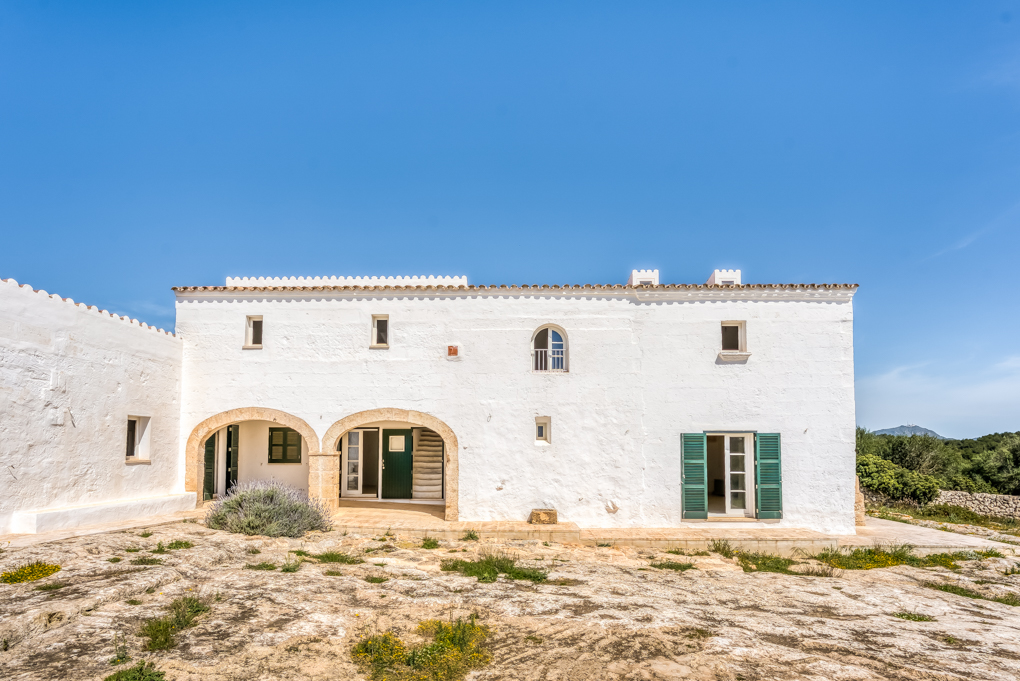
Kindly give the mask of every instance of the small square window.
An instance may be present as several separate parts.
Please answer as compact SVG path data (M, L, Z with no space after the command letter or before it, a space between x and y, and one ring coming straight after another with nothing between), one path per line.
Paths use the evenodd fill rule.
M746 361L750 356L747 347L747 340L746 325L744 321L723 321L721 325L721 349L719 353L719 359L726 362L735 361Z
M372 320L372 335L370 348L389 348L388 342L389 338L388 315L373 315Z
M551 417L536 417L535 436L536 443L537 442L551 443Z
M739 326L731 325L722 325L722 350L727 351L740 351L740 330Z
M246 316L246 328L244 349L261 349L263 340L263 316Z

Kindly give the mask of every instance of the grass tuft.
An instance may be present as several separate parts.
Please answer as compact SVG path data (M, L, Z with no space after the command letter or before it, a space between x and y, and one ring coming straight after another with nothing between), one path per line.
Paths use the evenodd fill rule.
M163 672L157 670L152 663L143 661L131 668L120 670L106 677L103 681L164 681L165 676Z
M154 534L150 531L145 531L139 535L140 537L145 538L151 537Z
M899 546L884 547L880 545L867 548L827 549L813 557L817 560L836 568L850 570L884 568L902 565L922 568L933 567L943 567L949 569L959 569L958 561L979 560L985 558L1002 556L995 548L987 551L963 551L951 553L942 553L920 556L914 555L912 545L906 544Z
M446 559L441 562L441 571L458 572L466 576L476 576L479 582L488 583L495 582L500 574L504 574L507 578L517 580L528 580L534 582L543 582L547 580L548 573L537 569L516 567L516 557L504 552L489 554L484 554L479 558L472 561L460 559Z
M280 569L282 573L294 573L298 571L304 561L300 559L294 561L290 561L289 558L281 567Z
M417 632L431 641L410 648L393 633L378 634L362 639L352 648L351 655L356 664L374 681L385 679L396 681L452 681L463 678L469 671L486 666L491 660L491 656L485 648L484 643L489 634L488 628L477 623L477 617L473 615L467 619L460 618L451 622L428 620L421 622Z
M273 480L249 482L234 486L225 497L214 504L207 515L205 524L210 528L248 535L299 537L312 530L327 531L332 529L331 514L324 504L317 500L310 499L300 491Z
M265 561L255 564L246 564L244 569L263 571L273 571L277 569L277 564L270 562Z
M795 561L791 559L782 557L774 554L755 553L734 551L733 553L737 558L741 566L745 572L769 572L783 574L799 574L788 569Z
M468 529L461 538L462 541L478 541L479 537L478 533L472 529Z
M68 585L67 583L56 581L34 587L35 590L44 591L50 591L60 589Z
M651 562L650 567L659 569L672 570L682 572L693 569L696 569L694 564L690 563L670 561Z
M969 598L981 600L986 600L1012 606L1020 606L1020 596L1011 592L1003 596L987 596L979 592L956 584L947 583L925 582L924 586L944 592Z
M426 549L437 549L440 547L440 543L438 539L429 536L425 536L422 541L421 548Z
M257 555L261 553L260 549L259 549L255 547L248 547L245 552L249 555Z
M0 573L0 582L7 584L15 584L38 580L49 576L61 570L59 565L45 563L41 561L34 561L22 565L11 571Z
M175 550L188 549L193 547L195 545L191 542L186 540L174 540L168 544L166 548L170 550Z
M192 596L183 596L172 601L168 607L168 612L165 616L146 620L139 631L139 635L149 638L146 646L146 650L167 650L176 646L176 634L185 629L194 626L199 615L210 611L210 607L199 598Z
M898 612L893 614L891 616L910 621L921 622L927 622L936 621L934 617L922 614L910 612Z
M130 563L133 565L159 565L163 563L161 559L149 556L144 556L139 558L131 560Z
M322 573L326 576L342 576L341 572L337 570L327 570Z
M112 557L106 560L111 563L116 563L121 562L122 559L118 557Z
M365 563L363 559L351 556L349 554L342 552L331 551L311 556L321 563L333 563L353 565Z
M374 584L380 584L389 581L387 577L373 576L369 575L364 577L364 581Z
M142 603L142 601L135 599L130 599L126 601L125 602L129 605L135 606L143 604Z
M710 552L706 550L702 551L692 551L688 552L681 548L673 548L665 551L665 553L674 555L683 556L709 556Z
M150 553L157 554L164 554L168 553L167 548L161 540L155 549L150 550Z
M710 549L711 552L716 553L726 558L731 559L735 556L736 552L727 540L713 540Z

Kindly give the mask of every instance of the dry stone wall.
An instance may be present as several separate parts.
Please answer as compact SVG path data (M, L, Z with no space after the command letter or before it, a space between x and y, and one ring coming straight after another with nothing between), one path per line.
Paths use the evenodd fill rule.
M960 506L984 515L1011 518L1020 518L1020 496L987 494L983 493L971 493L963 491L949 491L943 490L933 503Z

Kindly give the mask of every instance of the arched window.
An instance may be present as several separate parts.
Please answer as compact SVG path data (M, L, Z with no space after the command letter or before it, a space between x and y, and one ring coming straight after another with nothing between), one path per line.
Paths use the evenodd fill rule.
M561 329L549 326L539 328L534 336L532 344L533 370L544 372L567 372L567 346L565 334Z

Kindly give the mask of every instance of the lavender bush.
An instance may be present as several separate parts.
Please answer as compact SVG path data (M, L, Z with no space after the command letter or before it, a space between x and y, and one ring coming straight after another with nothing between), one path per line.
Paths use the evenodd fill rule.
M213 504L206 517L206 524L209 528L250 535L299 537L312 530L329 531L332 526L329 510L318 500L312 500L298 490L273 480L247 482L233 487L224 498Z

